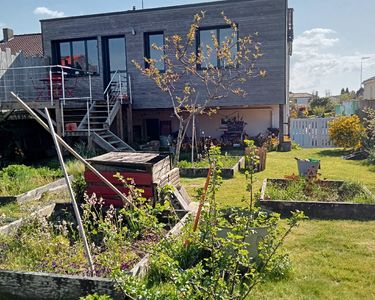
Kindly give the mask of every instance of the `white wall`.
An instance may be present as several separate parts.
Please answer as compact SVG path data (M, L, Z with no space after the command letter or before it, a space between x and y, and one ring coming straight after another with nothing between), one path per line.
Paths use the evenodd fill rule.
M273 105L268 107L256 108L220 109L213 116L203 115L198 116L196 120L197 134L199 135L203 130L206 136L210 136L214 138L219 138L223 133L223 131L219 129L221 124L221 119L226 117L231 118L236 117L244 120L247 124L244 131L250 136L254 136L265 131L270 127L279 127L279 105ZM144 119L158 119L161 121L172 120L172 131L178 131L178 121L174 116L172 110L156 110L138 110L133 112L133 124L144 126ZM187 135L191 137L191 129L188 129Z
M375 99L375 79L364 84L364 99L367 100L371 100Z

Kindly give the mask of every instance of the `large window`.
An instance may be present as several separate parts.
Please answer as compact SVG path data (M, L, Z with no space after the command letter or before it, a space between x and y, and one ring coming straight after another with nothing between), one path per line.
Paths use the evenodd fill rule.
M99 74L98 46L97 39L87 39L85 40L78 40L70 41L58 42L55 47L56 55L55 55L57 63L63 66L67 66L96 74Z
M222 68L226 67L226 60L218 58L216 50L214 46L214 39L216 38L220 46L229 39L233 39L230 45L231 49L232 59L234 59L237 53L238 49L237 50L238 37L237 35L233 36L233 28L226 26L222 27L208 28L203 28L198 31L197 40L197 55L200 50L203 58L202 64L198 64L198 68L207 68L210 66Z
M156 62L155 66L161 71L165 71L165 66L164 62L162 58L164 54L163 50L159 49L157 49L152 45L154 45L159 48L164 46L164 33L162 32L154 32L150 33L145 33L145 56L146 58L155 60ZM146 69L150 65L146 63Z

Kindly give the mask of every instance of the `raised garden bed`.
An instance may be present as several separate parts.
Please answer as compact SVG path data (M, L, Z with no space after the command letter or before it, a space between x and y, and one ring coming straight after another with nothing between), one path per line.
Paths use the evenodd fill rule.
M65 204L52 204L36 212L30 218L18 220L0 228L0 270L0 299L77 299L81 296L94 293L111 295L115 299L123 299L123 296L115 291L114 284L109 278L112 268L126 269L135 275L144 272L148 264L147 244L157 243L161 236L156 236L147 230L141 239L132 237L129 243L126 239L120 241L125 247L108 249L109 244L98 244L92 249L96 268L96 275L101 277L90 277L81 242L77 239L71 205ZM160 232L165 234L178 234L192 212L186 211L181 205L175 208L180 217L173 223L169 223ZM85 209L82 210L83 219L86 224L93 217L85 214ZM96 234L91 231L91 243ZM48 222L44 221L44 217L48 217ZM165 217L159 222L164 223ZM123 234L128 236L126 229ZM43 218L36 218L37 214ZM99 233L98 239L102 238ZM17 240L13 239L17 235Z
M319 180L309 181L308 179L296 178L291 179L265 179L263 183L260 200L261 207L277 212L284 216L290 216L290 211L298 210L303 211L311 218L324 219L345 219L366 220L375 219L375 197L366 187L356 183L342 181L324 180Z
M206 177L209 169L207 160L203 160L203 161L191 163L186 161L180 161L179 166L179 170L181 178L182 177L194 178L201 177ZM240 170L244 168L245 164L245 157L227 156L223 156L223 167L221 170L221 177L225 179L233 178L235 173Z
M62 172L59 170L55 170L45 167L33 167L22 165L10 165L0 171L0 197L16 197L29 191L34 189L48 184L62 177Z

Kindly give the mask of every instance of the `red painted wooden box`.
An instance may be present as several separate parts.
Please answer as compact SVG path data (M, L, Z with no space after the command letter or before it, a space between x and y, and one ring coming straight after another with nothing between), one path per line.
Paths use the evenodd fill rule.
M156 193L156 185L164 175L168 173L171 169L171 163L169 155L155 153L133 152L112 152L89 159L90 164L94 167L122 192L127 195L129 191L125 188L123 184L119 179L114 177L117 172L121 174L124 179L133 178L137 188L144 190L143 196L147 198L155 197ZM122 206L122 199L117 195L94 174L90 170L86 169L84 176L87 184L87 192L90 197L94 192L98 197L102 197L107 205L112 204L116 206Z

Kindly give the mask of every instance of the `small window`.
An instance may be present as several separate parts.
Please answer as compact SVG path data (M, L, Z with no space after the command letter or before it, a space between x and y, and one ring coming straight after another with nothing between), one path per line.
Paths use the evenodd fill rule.
M229 26L225 26L221 27L209 28L207 29L203 28L198 31L197 42L197 55L201 51L204 58L201 64L198 64L198 68L205 69L209 67L209 66L214 67L225 68L226 64L225 60L217 58L217 53L214 46L214 39L215 37L220 45L221 45L229 39L232 38L233 33L233 29ZM231 49L232 59L234 59L237 53L238 49L238 36L236 35L233 40L231 44ZM208 50L208 47L212 49L212 51Z
M55 55L57 63L63 66L68 66L77 69L90 72L96 75L99 74L98 48L96 39L92 39L88 40L79 40L59 42L56 43L55 51L56 51Z
M161 71L165 71L165 64L162 58L164 54L163 50L153 48L153 44L157 47L163 47L164 45L164 33L162 32L155 32L151 33L145 33L145 57L148 59L152 59L156 61L155 67ZM150 65L146 63L145 65L147 69Z

